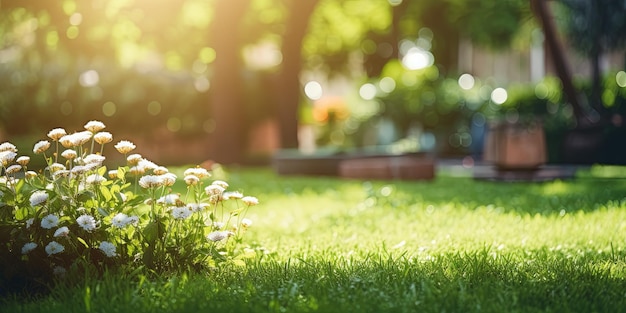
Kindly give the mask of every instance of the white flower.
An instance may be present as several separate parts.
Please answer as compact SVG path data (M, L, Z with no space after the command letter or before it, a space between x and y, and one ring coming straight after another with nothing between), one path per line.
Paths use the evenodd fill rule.
M105 161L106 157L101 155L95 154L88 154L83 160L84 164L97 164L98 166L102 164Z
M110 179L114 179L118 178L118 171L116 170L110 170L107 172L107 176L108 175Z
M136 147L132 142L125 140L123 140L119 142L114 146L117 150L119 152L123 154L126 154L135 149Z
M26 156L21 156L17 158L16 162L21 165L24 166L26 166L30 161L30 157Z
M37 244L33 242L29 242L25 244L24 245L21 250L22 254L27 254L33 250L37 247Z
M80 227L89 232L90 232L96 229L97 225L96 224L96 220L92 216L84 214L84 215L79 216L76 221Z
M201 179L194 175L186 175L184 178L185 183L190 186L198 184L200 180Z
M108 132L99 132L94 135L94 140L98 143L102 145L111 142L113 139L112 134Z
M171 173L166 173L158 176L162 179L164 187L165 186L171 186L175 184L177 177L175 174Z
M57 163L52 163L46 168L49 172L53 173L59 170L66 170L66 168L63 164Z
M157 166L157 167L153 169L153 173L156 175L162 175L170 172L169 171L166 167L161 166Z
M16 158L17 155L18 154L12 151L1 151L0 154L0 163L4 166L8 165L10 163Z
M127 157L127 161L129 165L133 165L133 166L138 164L143 158L140 154L132 154Z
M114 226L118 228L123 228L127 226L127 223L128 217L126 214L122 213L118 213L112 218L111 223Z
M127 225L134 225L136 226L138 224L139 220L138 216L128 216L124 223Z
M0 152L9 151L13 152L17 152L17 149L15 145L9 142L2 142L4 143L0 144Z
M18 172L22 169L22 166L20 165L15 164L10 166L5 169L5 174L14 174Z
M142 176L139 180L139 185L144 188L150 188L159 187L163 185L163 181L161 177L153 175L144 175L146 176Z
M54 179L58 179L60 177L67 177L70 173L70 171L66 170L58 170L53 173L53 177Z
M45 152L50 146L50 142L46 141L38 141L34 146L33 151L35 154L39 154Z
M212 232L207 235L207 239L211 241L216 242L224 240L233 235L233 233L229 231L216 231Z
M96 174L90 174L86 179L86 183L88 184L97 185L101 184L106 181L106 177L105 179L103 176Z
M28 218L30 219L26 220L26 227L27 229L31 227L32 226L34 222L34 218Z
M80 165L76 165L78 166L74 166L71 170L71 173L76 176L79 176L86 173L89 169L87 166Z
M252 220L248 219L249 218L245 218L241 220L241 225L245 228L247 228L251 226L252 224Z
M159 166L153 162L143 158L138 162L137 166L145 171L157 169L156 168Z
M57 226L58 226L59 221L59 217L53 214L50 214L41 219L41 227L45 229L51 229Z
M77 153L75 150L69 149L65 149L61 154L61 156L69 160L73 159L77 157Z
M29 201L31 206L36 206L42 204L47 201L49 196L48 195L46 191L42 190L40 190L33 192L33 193L30 197Z
M185 219L191 216L192 212L188 207L184 206L180 207L176 207L172 208L172 214L173 218L178 219Z
M232 191L230 192L224 192L223 197L224 200L235 199L239 199L243 198L243 194L237 191Z
M205 177L209 177L211 175L210 174L206 169L199 167L195 167L197 168L190 168L184 171L184 174L185 176L192 175L200 179Z
M29 170L30 171L26 171L25 176L25 178L29 179L32 178L36 177L38 175L35 171Z
M48 132L47 136L51 139L55 141L59 140L59 139L67 134L65 130L62 128L55 128Z
M67 236L69 233L69 228L65 226L59 228L55 231L54 236L55 237Z
M145 173L145 169L141 168L137 166L133 166L129 169L129 173L130 173L135 176L143 175Z
M179 201L180 197L178 194L169 194L162 197L157 200L157 204L166 205L177 205L175 204Z
M192 212L198 212L204 210L210 204L204 203L188 203L187 206Z
M117 255L116 252L116 248L111 242L103 241L102 241L99 246L99 249L108 257L114 257Z
M55 241L51 241L45 248L45 250L49 256L51 255L60 253L64 251L64 246Z
M218 185L213 184L208 186L205 189L206 194L209 195L216 195L221 196L225 190L225 188Z
M84 126L85 129L93 133L95 133L105 128L106 127L102 122L94 120L87 122Z
M212 185L216 185L222 187L223 189L227 189L229 185L227 182L219 180L217 180L213 182Z
M217 230L222 229L225 225L225 223L223 222L216 221L212 223L212 227Z
M249 206L257 205L259 202L257 198L255 197L249 196L247 196L242 198L242 202Z

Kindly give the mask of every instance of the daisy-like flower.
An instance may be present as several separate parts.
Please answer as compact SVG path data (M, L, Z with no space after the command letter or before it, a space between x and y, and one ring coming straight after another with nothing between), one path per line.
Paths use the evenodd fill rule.
M76 146L80 146L88 142L92 138L93 134L92 132L88 131L83 131L72 134L76 137L74 139L76 143Z
M163 185L163 181L161 177L154 175L144 175L146 176L142 176L139 180L139 185L143 188L152 188L159 187Z
M64 246L55 241L51 241L45 248L45 250L49 256L60 253L64 251Z
M157 166L154 170L153 168L153 173L156 175L163 175L169 173L169 170L165 167L161 166Z
M79 165L78 166L74 166L71 170L71 174L75 176L79 176L86 173L89 169L87 166Z
M243 219L242 219L240 223L241 223L242 227L247 228L251 226L252 224L252 220L248 219L249 218L245 218Z
M123 228L127 226L127 221L128 217L126 214L122 213L117 213L111 220L111 224L116 227L119 228Z
M144 169L144 171L153 170L157 168L158 166L153 162L143 158L138 162L137 166Z
M195 176L200 179L205 178L203 177L208 177L211 175L210 174L206 169L199 167L195 167L197 168L190 168L184 171L184 175L186 176L191 175Z
M225 223L223 222L222 222L217 221L213 222L211 226L212 226L212 229L218 230L222 229L225 225Z
M198 184L200 180L200 178L194 175L186 175L184 178L185 183L190 186Z
M182 220L183 219L187 219L190 215L191 217L192 212L187 206L183 206L181 207L173 207L172 210L172 215L174 219L178 219Z
M136 147L132 142L125 140L123 140L119 142L113 147L115 147L117 151L123 154L126 154L135 149Z
M52 173L53 173L59 170L66 170L66 168L63 164L57 163L51 163L47 168L48 171Z
M29 170L30 171L26 171L25 176L25 178L30 179L36 177L38 175L35 171Z
M30 161L30 157L26 156L21 156L17 158L16 162L21 165L24 166L28 165L28 164Z
M80 227L84 229L86 231L90 232L96 229L97 226L96 221L92 216L85 214L80 216L76 219L76 221Z
M118 178L118 171L116 170L109 170L107 173L107 174L110 179L114 179Z
M128 164L134 166L138 164L143 158L140 154L132 154L128 156L127 159Z
M223 197L224 200L235 199L239 199L243 198L243 194L240 192L236 191L233 191L229 192L224 192Z
M102 122L94 120L87 122L84 126L85 129L93 133L94 133L98 132L106 127Z
M139 220L138 216L130 216L126 218L125 223L127 225L134 225L136 226L138 224Z
M177 194L169 194L157 199L157 204L166 205L176 205L180 199L180 196Z
M206 187L205 186L205 191L207 195L216 195L221 196L225 190L225 188L215 184L213 184Z
M36 206L45 203L48 199L49 196L47 192L43 190L39 190L32 193L29 199L31 206Z
M84 164L96 164L99 166L105 161L106 157L102 155L94 154L90 154L86 156L85 156L83 160Z
M217 180L213 182L212 185L216 185L222 187L223 189L227 189L229 186L230 185L226 182L221 180Z
M55 128L48 132L47 136L54 141L56 141L58 140L67 134L64 128Z
M229 231L215 231L210 233L206 236L209 241L218 242L228 238L229 237L233 235L233 233Z
M47 151L50 146L50 142L48 141L43 140L38 142L34 145L33 152L36 154L40 154L46 151Z
M137 166L133 166L129 169L129 173L135 176L137 176L145 174L145 169L141 168Z
M68 170L58 170L54 172L52 176L53 176L54 179L57 179L61 177L67 177L69 176L71 172Z
M171 186L175 184L177 177L175 174L171 173L166 173L158 176L162 179L164 187L165 186Z
M206 203L188 203L187 206L192 212L192 213L201 211L205 209L205 208L210 205Z
M18 154L12 151L1 151L0 154L0 162L3 166L7 166L10 163L16 158L17 155Z
M15 164L6 168L5 173L6 174L14 174L18 172L22 169L22 166L17 164Z
M99 185L106 181L106 178L100 175L96 174L92 174L88 176L87 177L85 182L88 184L95 185Z
M51 229L59 225L59 217L53 214L50 214L42 218L41 223L41 227L45 229Z
M114 257L117 255L116 251L116 247L110 242L106 241L102 241L99 246L99 249L108 257Z
M94 139L97 143L102 145L111 142L113 139L113 137L111 133L107 132L99 132L94 135Z
M24 244L21 250L22 255L23 254L27 254L35 249L38 245L34 242L27 242L29 243Z
M2 142L4 143L0 144L0 152L9 151L13 152L17 152L17 149L15 145L9 142Z
M259 202L257 198L252 196L246 196L242 198L242 202L247 205L250 206L257 205Z
M54 234L54 237L63 237L68 235L69 233L69 228L65 226L64 226L57 229Z
M61 154L62 157L69 160L73 159L77 157L77 153L75 150L71 149L65 149Z

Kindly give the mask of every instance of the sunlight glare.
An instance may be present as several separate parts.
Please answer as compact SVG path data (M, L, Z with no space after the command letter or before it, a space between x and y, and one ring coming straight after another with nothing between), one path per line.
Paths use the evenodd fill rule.
M458 83L461 88L465 90L469 90L473 88L475 84L475 80L473 76L471 74L465 73L461 75L458 80Z
M79 76L79 82L81 86L86 87L91 87L96 86L99 82L99 75L97 71L93 70L89 70L84 72Z
M304 89L305 94L309 99L314 100L319 100L322 96L323 92L322 87L320 83L316 81L311 81L307 83L306 82Z
M507 91L503 88L499 87L495 89L494 89L491 94L491 99L494 103L500 105L507 101L508 96Z
M375 85L374 85L370 83L366 83L361 86L359 90L359 95L365 100L373 100L376 95L377 90Z

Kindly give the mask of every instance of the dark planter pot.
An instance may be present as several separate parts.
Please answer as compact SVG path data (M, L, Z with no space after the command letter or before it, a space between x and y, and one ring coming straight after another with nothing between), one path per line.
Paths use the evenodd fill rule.
M493 163L499 170L533 170L537 169L546 163L547 157L544 128L540 121L529 123L517 123L499 122L491 124L488 131L485 145L484 160Z

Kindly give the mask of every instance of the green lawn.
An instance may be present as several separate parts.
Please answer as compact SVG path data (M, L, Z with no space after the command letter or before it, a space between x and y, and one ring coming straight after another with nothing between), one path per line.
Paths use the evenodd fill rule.
M154 276L142 271L125 275L110 274L98 279L88 279L74 287L54 287L49 295L38 297L9 297L0 301L0 312L371 312L626 312L626 180L618 178L599 178L584 172L575 180L538 183L509 183L478 181L468 178L439 176L433 181L362 181L309 177L278 177L270 169L230 169L223 178L246 195L256 196L261 202L247 214L254 223L247 236L247 243L261 253L245 267L222 268L206 273L177 273Z

